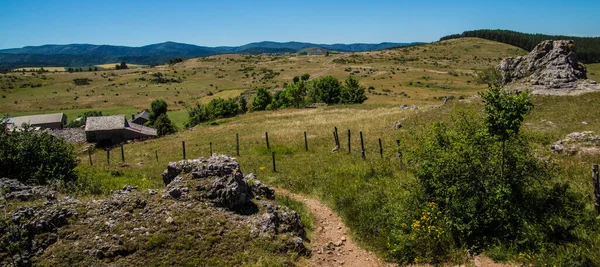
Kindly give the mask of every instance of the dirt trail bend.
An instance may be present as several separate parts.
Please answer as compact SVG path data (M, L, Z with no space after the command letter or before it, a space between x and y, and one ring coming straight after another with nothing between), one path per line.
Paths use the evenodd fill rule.
M329 72L333 70L335 68L335 64L332 64L333 60L338 59L336 58L331 58L323 63L323 66L328 67L328 68L318 73L311 75L311 78L310 76L309 81L317 78L324 75Z
M310 261L310 266L354 266L358 267L381 266L394 266L384 262L374 254L357 246L349 236L349 229L344 225L342 220L337 213L318 200L306 196L295 194L283 189L276 189L276 193L280 195L285 195L295 200L305 204L314 218L313 229L313 234L311 238L311 244L312 255Z

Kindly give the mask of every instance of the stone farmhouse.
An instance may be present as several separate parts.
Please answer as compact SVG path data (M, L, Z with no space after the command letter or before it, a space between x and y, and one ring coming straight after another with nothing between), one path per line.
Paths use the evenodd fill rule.
M7 118L6 121L8 126L12 128L20 128L24 123L30 125L34 127L38 127L42 129L62 129L66 126L67 120L67 116L63 113L56 113L52 114L46 114L23 116Z
M156 129L144 126L133 122L133 120L126 120L124 115L116 115L112 116L108 116L88 117L86 121L85 132L87 142L111 143L115 144L134 139L145 139L157 137L157 133Z

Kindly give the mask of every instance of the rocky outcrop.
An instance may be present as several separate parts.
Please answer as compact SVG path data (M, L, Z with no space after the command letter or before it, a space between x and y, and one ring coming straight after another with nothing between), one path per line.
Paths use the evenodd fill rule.
M0 192L4 192L4 198L8 200L17 199L23 201L32 200L34 199L45 198L49 201L56 199L56 192L48 187L46 186L29 186L23 184L17 180L5 178L0 178Z
M295 211L275 204L274 189L260 182L254 174L244 176L236 159L225 155L216 155L207 159L201 158L170 163L163 173L163 180L168 183L163 190L138 190L137 186L126 185L99 199L91 199L83 203L43 186L29 186L12 179L0 179L0 202L0 208L10 207L5 225L0 222L0 247L10 245L14 251L7 254L0 248L0 266L10 263L21 266L37 265L35 260L52 258L57 247L75 255L71 260L83 258L111 262L132 254L143 255L153 248L155 240L161 243L172 242L165 237L176 239L182 236L196 236L201 240L214 234L224 238L228 231L250 231L242 234L258 239L284 241L277 245L286 250L301 253L308 253L303 243L305 236L304 225ZM114 265L130 265L128 262ZM216 224L208 226L212 221Z
M584 131L582 132L574 132L569 134L563 139L558 141L550 146L551 150L557 153L562 154L568 155L585 154L600 154L600 136L595 135L593 131Z
M207 159L202 158L186 160L182 160L178 162L170 162L162 175L164 184L167 185L176 177L181 174L191 173L195 179L200 178L222 176L232 174L234 170L239 169L239 165L236 160L237 159L224 155L214 155Z
M533 94L553 94L557 95L568 94L578 94L596 90L600 90L600 86L594 81L587 80L586 69L582 63L578 62L575 51L575 43L571 40L555 40L557 41L546 40L537 45L528 55L515 58L505 58L497 67L501 74L502 78L501 82L509 88L514 89L533 89Z
M212 186L206 194L209 199L218 206L227 208L231 210L239 209L249 204L253 196L252 191L245 180L243 174L238 169L230 175L218 177L213 180Z

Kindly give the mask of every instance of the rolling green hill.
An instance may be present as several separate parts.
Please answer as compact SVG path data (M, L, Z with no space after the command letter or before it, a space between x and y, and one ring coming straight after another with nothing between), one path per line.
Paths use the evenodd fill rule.
M578 59L584 63L600 63L600 37L580 37L557 35L533 34L524 33L506 30L474 30L472 31L466 31L461 34L455 34L443 37L439 40L444 40L467 37L476 37L504 43L516 46L524 49L530 51L543 40L558 40L562 39L573 40L576 45Z
M351 52L362 52L410 45L415 43L350 44L337 44L331 45L294 42L281 43L277 42L262 42L252 43L237 47L208 47L172 42L167 42L139 47L83 44L55 45L29 46L21 48L7 49L0 50L0 69L11 69L25 67L58 66L73 67L125 61L129 63L144 65L152 65L161 64L175 57L186 59L220 54L237 53L245 54L284 53L293 53L309 47L325 47L333 50Z

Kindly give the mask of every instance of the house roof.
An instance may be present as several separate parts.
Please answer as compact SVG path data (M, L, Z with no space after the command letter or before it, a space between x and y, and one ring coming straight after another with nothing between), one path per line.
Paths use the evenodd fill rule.
M38 115L22 116L13 118L13 122L15 126L19 127L24 123L30 124L33 125L51 123L63 122L63 117L67 117L62 113L55 113L53 114L42 114Z
M107 130L124 129L126 125L125 115L115 115L113 116L108 116L88 117L86 121L85 131L94 131Z
M140 118L140 117L147 120L149 119L150 112L149 114L148 110L143 110L143 111L137 114L134 119Z

